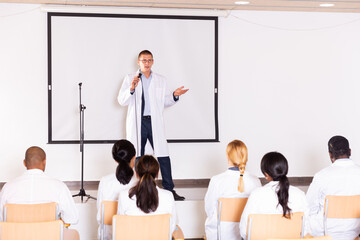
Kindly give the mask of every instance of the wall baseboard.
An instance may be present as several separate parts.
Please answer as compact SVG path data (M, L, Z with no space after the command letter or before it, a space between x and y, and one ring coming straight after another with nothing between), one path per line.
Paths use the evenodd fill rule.
M210 179L174 179L174 183L177 188L207 188L209 183ZM294 186L309 186L312 181L313 177L289 177L290 184ZM99 181L84 181L84 189L87 190L96 190L98 189ZM63 182L67 185L70 190L74 190L82 188L81 187L81 181L65 181ZM262 185L266 184L266 182L267 182L265 178L260 178ZM161 180L156 180L157 185L162 188ZM0 189L5 183L5 182L1 182L0 185Z

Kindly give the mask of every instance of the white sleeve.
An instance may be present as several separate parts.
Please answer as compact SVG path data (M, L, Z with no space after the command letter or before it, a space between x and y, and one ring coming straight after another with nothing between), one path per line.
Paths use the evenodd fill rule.
M173 95L173 91L170 91L167 86L166 79L163 79L164 89L165 87L165 92L164 107L169 107L175 104L177 102L174 99Z
M320 188L321 184L320 184L318 179L316 175L315 175L311 184L310 185L306 194L307 201L309 209L309 215L317 215L321 209L320 200L321 202L321 193Z
M97 200L97 221L99 225L101 222L101 204L103 200L103 181L100 181L98 189Z
M172 232L174 232L176 228L176 226L178 223L177 213L176 210L175 206L175 202L172 196L171 195L172 199L171 206L172 210L171 217L171 226Z
M120 105L125 106L126 106L129 104L130 100L133 95L130 93L130 89L131 81L132 81L130 75L127 75L124 79L121 87L119 91L119 93L117 99Z
M217 191L216 185L213 178L210 181L204 200L205 210L206 213L208 218L211 217L214 213L214 211L217 212L218 197L221 193Z
M125 207L124 209L125 204L125 200L124 198L128 197L126 193L128 192L124 191L121 191L119 194L118 201L118 205L117 214L120 215L125 215Z
M3 216L3 210L4 206L6 203L6 195L5 190L6 192L5 188L6 190L6 184L5 184L2 189L0 193L0 221L4 221Z
M65 223L72 224L77 224L79 220L79 214L78 209L77 209L73 198L69 190L66 185L63 183L63 188L60 198L59 206L59 210L61 218Z

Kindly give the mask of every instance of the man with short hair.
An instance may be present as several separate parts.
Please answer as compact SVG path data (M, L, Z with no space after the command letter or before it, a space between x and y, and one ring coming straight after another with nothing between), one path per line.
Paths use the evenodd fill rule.
M5 184L2 189L0 195L0 221L3 221L3 208L6 203L23 204L31 204L53 202L58 202L60 218L67 224L76 224L79 218L79 214L69 190L63 182L48 176L44 173L46 165L46 155L43 149L35 146L27 149L25 156L24 164L27 170L24 174L13 180Z
M127 139L132 142L136 149L137 156L142 156L145 152L145 146L148 139L159 162L162 178L162 184L165 189L172 192L175 200L184 200L184 197L180 196L173 190L174 186L171 171L171 165L167 145L167 140L165 134L163 114L164 107L172 106L178 100L181 95L185 94L189 90L181 87L172 92L167 89L166 78L152 71L151 69L154 62L153 55L149 50L144 50L139 53L137 63L140 68L138 72L126 76L119 92L118 99L119 104L123 106L128 106L126 125L126 131Z
M360 195L360 166L356 164L350 159L351 153L348 140L342 136L333 136L328 143L328 150L332 165L316 173L306 195L308 201L310 212L310 221L311 235L315 236L315 237L324 235L324 228L323 221L325 196L330 195ZM327 227L329 234L336 240L353 240L360 234L360 219L327 219Z

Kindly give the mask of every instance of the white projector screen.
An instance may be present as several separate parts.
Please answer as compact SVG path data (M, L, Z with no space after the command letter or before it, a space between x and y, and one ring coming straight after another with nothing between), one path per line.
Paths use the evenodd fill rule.
M90 14L63 13L48 13L48 80L49 96L48 133L49 143L78 143L80 134L79 83L82 83L82 103L86 108L84 112L84 135L85 143L110 143L125 137L125 123L127 108L120 106L117 102L117 96L125 74L137 72L137 56L140 51L147 49L153 53L154 61L153 70L167 77L167 83L170 90L174 90L178 87L183 86L190 89L174 106L165 109L164 113L166 134L169 142L201 142L218 141L217 96L217 17L158 16L138 15Z

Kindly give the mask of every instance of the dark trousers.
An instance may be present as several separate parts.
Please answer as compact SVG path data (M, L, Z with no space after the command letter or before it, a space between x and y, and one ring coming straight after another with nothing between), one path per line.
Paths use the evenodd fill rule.
M172 190L174 187L174 185L171 172L171 164L169 156L165 156L167 157L157 157L158 161L160 165L160 169L162 177L162 184L164 189L168 190ZM153 148L154 148L153 141L153 136L152 131L151 120L150 118L142 117L141 126L141 156L143 156L145 151L145 146L148 139L150 143Z

